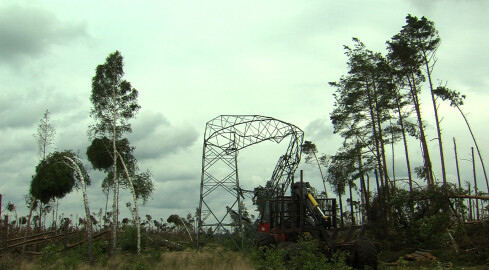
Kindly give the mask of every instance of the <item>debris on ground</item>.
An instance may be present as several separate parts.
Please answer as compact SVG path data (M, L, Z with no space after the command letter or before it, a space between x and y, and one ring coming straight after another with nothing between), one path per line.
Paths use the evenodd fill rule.
M431 253L423 251L415 251L414 253L408 254L404 256L404 259L408 261L432 261L436 260L436 257L431 254Z

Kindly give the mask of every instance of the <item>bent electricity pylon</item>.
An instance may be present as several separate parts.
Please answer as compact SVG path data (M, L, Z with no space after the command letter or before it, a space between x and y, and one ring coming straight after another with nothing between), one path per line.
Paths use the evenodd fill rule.
M198 223L197 244L199 248L201 234L208 231L203 228L212 229L212 233L223 231L227 234L232 229L241 234L241 247L243 247L243 233L241 203L243 192L240 187L237 160L238 152L244 148L265 141L273 141L279 144L285 137L291 137L287 152L280 157L268 184L272 189L274 194L279 194L288 188L301 159L301 147L304 135L302 130L291 124L269 117L254 115L221 115L207 122L204 137L200 194L200 199L198 211ZM238 214L239 223L226 221L232 212Z

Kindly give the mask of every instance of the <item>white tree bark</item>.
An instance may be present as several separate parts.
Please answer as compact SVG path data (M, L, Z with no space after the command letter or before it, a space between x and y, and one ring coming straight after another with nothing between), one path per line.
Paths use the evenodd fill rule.
M130 176L124 161L118 151L117 154L118 155L125 172L127 178L132 192L133 198L135 205L135 209L136 215L135 220L137 231L137 255L140 256L141 245L140 228L140 217L139 213L137 200L135 191L132 180Z
M87 222L86 226L85 226L87 230L87 244L89 259L91 264L94 265L94 261L92 243L92 222L90 214L90 211L88 203L88 198L87 194L85 181L82 173L78 165L72 158L65 156L64 157L64 158L71 162L74 168L77 172L80 179L81 184L83 193L83 196Z

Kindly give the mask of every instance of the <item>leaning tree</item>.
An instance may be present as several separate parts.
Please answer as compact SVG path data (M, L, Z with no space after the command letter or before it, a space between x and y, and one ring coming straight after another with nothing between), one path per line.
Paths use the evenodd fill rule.
M106 137L101 138L95 138L87 149L87 156L94 169L101 170L107 172L107 176L104 180L102 186L108 186L113 185L112 179L113 174L117 172L122 175L120 183L122 187L130 190L132 194L134 203L134 210L135 214L134 221L137 231L137 254L140 255L141 243L140 222L141 224L138 206L138 200L142 199L144 205L147 201L154 190L151 174L149 171L138 173L137 161L133 154L134 147L132 147L127 139L121 139L116 142L117 151L116 152L119 162L116 163L117 169L113 170L114 166L112 156L113 151L111 141Z
M50 154L37 165L35 174L32 178L30 189L30 194L34 197L39 199L42 203L46 203L55 198L59 199L64 197L68 193L72 192L73 188L77 188L81 186L83 192L83 196L85 209L87 226L86 227L87 233L88 253L90 262L93 264L94 260L93 256L91 240L92 236L92 228L90 212L87 195L86 186L90 184L90 179L84 166L76 154L70 150L66 150L61 152L57 151Z

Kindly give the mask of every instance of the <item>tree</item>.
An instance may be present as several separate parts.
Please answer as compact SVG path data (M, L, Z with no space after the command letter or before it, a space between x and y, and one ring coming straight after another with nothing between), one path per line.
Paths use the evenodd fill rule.
M321 168L321 164L316 154L318 151L316 146L313 142L309 141L305 141L303 145L302 146L302 152L306 154L306 163L310 161L313 157L316 162L322 179L325 194L327 198L327 196L326 179Z
M113 162L113 167L112 171L113 175L113 217L112 240L112 250L114 255L116 252L118 217L118 204L117 202L119 187L117 168L117 140L121 139L123 134L131 131L131 127L128 120L134 117L140 108L137 102L138 92L128 81L122 79L124 74L123 67L123 58L118 50L108 56L105 63L100 65L96 69L96 73L92 80L92 93L90 99L93 105L91 112L91 116L98 122L91 127L90 131L92 138L99 138L106 137L110 138L112 146L112 151L111 155Z
M55 137L56 132L54 128L50 123L49 113L50 113L47 108L38 125L37 133L32 135L36 138L38 144L38 154L40 159L42 160L46 159L48 152L49 147L53 145ZM40 210L39 215L41 218L42 212L43 206L42 208L42 204L39 209ZM33 216L31 210L29 216ZM40 218L38 222L41 223L42 219ZM35 197L34 200L38 200ZM40 228L41 224L39 224ZM29 220L30 222L30 217Z
M36 174L32 177L30 193L44 203L48 202L54 198L61 198L72 191L74 187L77 188L81 185L83 192L85 209L86 211L86 218L88 225L86 226L88 238L88 252L91 263L93 263L93 256L91 244L92 229L91 224L90 212L88 204L88 200L85 186L90 184L90 180L87 172L83 165L79 160L76 154L70 150L66 150L61 152L56 151L48 155L46 159L42 160L36 168Z
M73 155L65 155L64 158L69 161L72 169L76 171L77 175L76 176L77 179L81 184L82 189L87 223L88 223L86 227L87 231L87 246L90 264L92 265L94 264L94 260L92 242L92 216L90 215L90 211L88 203L88 199L86 187L87 181L85 181L89 179L85 169L83 165L77 157L71 153L69 153ZM89 180L88 183L89 185Z
M385 143L389 140L384 137L384 127L383 123L387 122L391 117L390 112L392 106L391 95L387 90L390 85L390 73L386 61L382 55L368 50L362 42L356 38L352 38L355 44L353 48L344 45L346 55L348 58L347 64L349 68L348 74L341 77L339 82L330 82L330 85L336 88L334 95L335 99L335 107L330 117L334 126L334 132L339 133L345 140L345 144L355 144L358 140L363 143L360 145L368 149L377 164L377 167L380 172L381 181L382 185L387 185L389 180L385 155Z
M397 34L391 40L387 42L388 58L390 65L394 70L397 77L398 83L401 87L405 85L407 86L412 103L416 113L419 133L419 140L421 141L421 145L423 157L424 175L428 185L429 186L433 185L434 181L430 155L428 149L428 145L424 129L424 124L421 112L421 102L419 98L419 94L421 90L421 83L426 80L421 71L422 60L419 55L416 48L410 45L409 39L405 33L401 31L401 33Z
M63 162L64 156L72 156L75 154L71 151L60 152L56 151L47 156L46 160L41 160L39 164L36 167L36 172L31 181L30 193L35 197L39 199L42 203L46 204L51 200L55 198L63 198L66 194L70 193L77 183L76 183L73 169Z
M38 147L39 147L38 151L40 158L41 159L45 159L48 152L48 148L55 143L54 142L56 132L54 128L50 123L49 121L49 117L50 111L46 110L43 116L40 120L40 122L38 126L37 133L33 135L36 139L38 143Z
M421 62L424 67L424 71L428 80L428 85L430 89L431 99L435 116L436 129L438 136L438 143L440 154L440 159L443 183L445 184L446 182L445 159L443 151L443 142L441 134L440 121L438 115L438 106L436 105L436 101L431 74L433 73L433 69L436 63L436 57L435 53L440 45L441 40L433 22L428 20L426 17L418 18L409 14L406 18L406 24L401 31L401 33L405 34L410 46L413 47L421 60Z
M478 145L472 130L469 124L468 120L466 116L461 109L461 107L466 96L460 94L460 92L453 90L443 86L438 86L433 92L444 101L447 100L451 102L450 106L457 108L464 120L470 133L474 143L482 166L485 179L486 183L487 191L489 194L489 183L485 167L481 153Z
M432 79L433 68L436 63L436 56L435 54L440 44L441 40L435 27L433 22L428 20L425 16L420 19L415 16L408 14L406 18L406 24L401 31L400 35L403 35L403 38L407 39L408 46L412 47L420 60L427 78L431 96L434 112L435 120L437 131L441 166L443 183L446 184L446 174L443 148L440 124L440 121L438 115L438 108L436 102Z
M137 231L137 254L140 255L140 218L137 199L142 199L144 205L151 195L154 189L151 173L148 171L138 174L138 170L137 161L132 152L135 148L130 145L128 139L121 139L116 142L117 149L116 154L120 162L115 165L120 167L117 172L124 172L125 178L122 178L121 184L123 188L128 188L132 194L135 207L134 210L134 221ZM87 149L87 155L89 160L94 168L108 172L107 176L102 183L102 188L113 185L112 181L114 178L113 161L111 157L113 150L108 138L107 137L93 139L92 143Z

